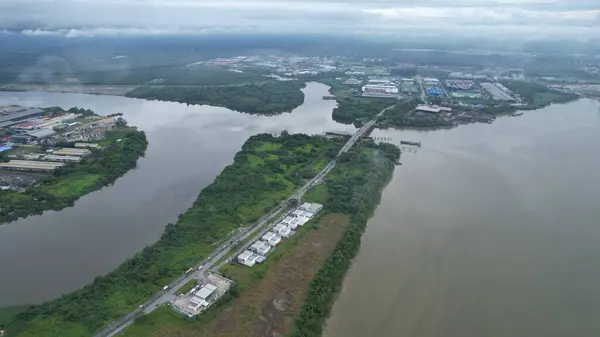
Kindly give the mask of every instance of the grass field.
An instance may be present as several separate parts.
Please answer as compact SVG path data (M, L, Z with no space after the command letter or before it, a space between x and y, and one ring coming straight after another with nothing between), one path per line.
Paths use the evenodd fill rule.
M83 195L87 191L95 186L102 177L102 175L98 174L81 174L76 176L71 176L52 185L44 186L48 193L49 193L56 197L62 198L77 197Z

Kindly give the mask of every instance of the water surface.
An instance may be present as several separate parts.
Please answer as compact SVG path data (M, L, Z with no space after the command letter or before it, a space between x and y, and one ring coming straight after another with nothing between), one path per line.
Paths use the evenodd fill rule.
M524 336L531 337L600 336L600 290L600 155L600 104L590 100L581 100L570 104L555 105L514 118L500 118L493 124L479 124L432 132L388 130L374 132L374 136L391 137L397 142L401 139L422 141L423 147L415 154L405 152L391 182L384 191L382 200L363 237L360 251L346 277L342 291L327 322L325 337L362 337L366 336L397 337L489 337Z

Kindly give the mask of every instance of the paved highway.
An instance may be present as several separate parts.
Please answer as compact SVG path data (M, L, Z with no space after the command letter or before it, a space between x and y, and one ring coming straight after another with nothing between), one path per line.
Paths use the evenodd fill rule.
M263 235L279 222L275 220L270 226L263 228L269 222L281 214L284 210L288 209L289 201L293 199L298 199L310 188L321 181L335 166L335 158L320 171L318 175L313 178L268 214L252 226L240 231L233 236L222 241L217 249L209 256L195 266L191 272L183 274L173 281L147 301L134 310L118 320L110 323L108 327L94 336L97 337L110 337L119 333L132 324L136 317L141 313L146 314L151 312L159 306L175 299L177 290L186 283L193 279L203 279L206 272L212 270L216 270L227 261L223 261L217 265L216 264L219 260L228 254L237 243L253 235L262 228L262 230L259 234L259 237ZM338 156L350 150L355 143L376 123L377 119L383 115L387 110L392 108L396 105L393 105L384 109L376 115L374 119L370 121L363 126L354 134L350 138L339 151ZM234 255L243 252L250 244L250 242L236 251Z

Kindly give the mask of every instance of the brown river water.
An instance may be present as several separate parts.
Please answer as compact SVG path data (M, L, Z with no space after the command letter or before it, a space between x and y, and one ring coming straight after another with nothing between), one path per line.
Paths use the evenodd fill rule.
M381 204L369 222L358 254L344 281L343 289L333 308L325 329L326 337L505 337L509 336L544 337L600 337L600 103L589 100L580 101L527 112L522 117L502 117L492 124L468 125L449 130L427 131L378 130L372 135L392 138L395 143L404 140L419 140L424 145L415 153L403 152L402 166L397 166L393 179L384 191Z

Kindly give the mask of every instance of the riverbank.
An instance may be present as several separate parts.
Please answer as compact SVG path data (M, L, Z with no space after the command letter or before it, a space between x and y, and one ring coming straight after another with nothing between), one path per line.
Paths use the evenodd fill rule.
M325 179L324 183L316 186L308 192L302 201L324 203L322 214L301 228L292 238L285 240L263 264L249 268L235 263L223 266L219 272L237 282L236 293L194 320L185 320L167 307L163 307L139 319L125 331L124 336L160 336L167 335L194 336L223 336L227 335L255 337L291 334L303 326L308 317L306 311L317 306L321 309L328 310L347 268L352 255L356 253L365 222L378 203L381 191L392 175L399 152L396 147L388 144L376 145L371 142L364 142L356 149L339 157L336 167ZM311 330L308 336L316 336L315 331ZM326 287L331 296L322 292ZM315 299L315 292L322 298Z
M17 160L31 158L43 158L48 150L63 148L59 151L88 151L83 157L65 157L78 161L68 163L50 173L34 173L2 170L0 176L8 184L9 189L0 190L0 224L35 215L39 215L48 210L58 211L71 206L81 197L111 184L136 166L138 159L144 155L148 144L145 133L133 127L128 127L125 120L120 119L115 126L107 130L103 130L103 135L86 150L73 149L74 143L61 138L51 147L47 141L38 146L19 146L3 157L7 161L12 157ZM87 119L94 117L88 114ZM56 156L59 160L63 156Z
M188 268L214 250L213 244L220 241L239 228L240 224L247 225L255 221L285 198L306 179L312 177L336 155L343 143L321 137L312 137L300 134L290 135L285 132L279 137L263 134L250 137L236 156L233 164L225 168L212 184L203 189L193 206L180 216L176 224L168 224L160 240L125 262L114 271L105 276L96 278L92 284L55 300L30 308L7 325L9 331L30 335L86 336L104 327L111 321L131 310Z

